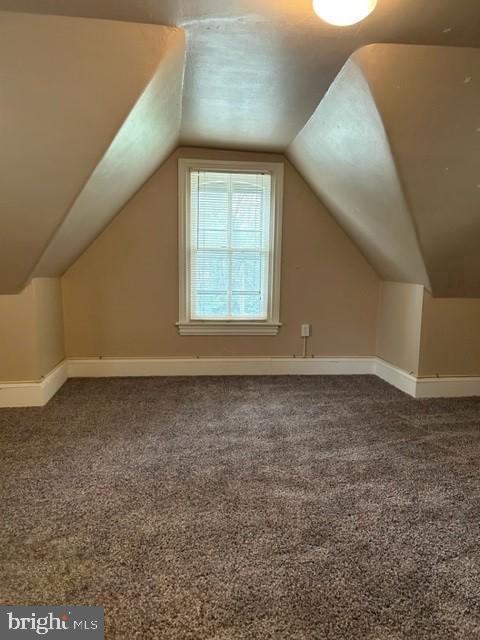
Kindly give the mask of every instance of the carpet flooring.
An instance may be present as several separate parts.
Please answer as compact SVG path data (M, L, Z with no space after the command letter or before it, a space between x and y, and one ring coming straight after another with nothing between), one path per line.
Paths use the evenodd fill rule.
M375 378L367 377L242 377L70 380L45 408L0 410L0 444L1 448L0 601L9 604L100 604L106 608L106 639L280 640L467 640L480 638L480 399L414 400Z

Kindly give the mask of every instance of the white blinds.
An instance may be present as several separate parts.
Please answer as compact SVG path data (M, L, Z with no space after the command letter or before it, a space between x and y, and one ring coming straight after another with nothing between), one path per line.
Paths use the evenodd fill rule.
M229 173L217 171L202 171L192 170L190 174L190 200L191 221L190 252L190 294L192 319L232 320L253 319L266 319L268 315L268 295L270 260L271 175L261 173Z

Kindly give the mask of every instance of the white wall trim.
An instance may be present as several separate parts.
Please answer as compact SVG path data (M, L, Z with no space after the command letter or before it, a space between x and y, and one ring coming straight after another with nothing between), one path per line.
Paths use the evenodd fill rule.
M182 376L229 375L329 375L368 374L374 371L375 358L295 358L291 357L279 358L260 357L256 358L208 358L153 358L139 359L135 358L69 359L68 368L70 377Z
M419 399L424 398L442 398L465 397L480 396L480 377L458 376L447 376L417 377L402 370L387 362L377 358L375 368L376 375L385 381L415 398Z
M48 402L64 384L68 378L68 365L66 360L64 360L48 374L39 381L25 382L8 382L4 383L0 382L0 408L31 407L40 407L46 405Z
M416 398L444 398L463 397L480 396L480 377L469 377L460 376L456 377L438 377L418 378L416 388Z
M44 406L69 378L92 377L196 376L275 375L375 375L414 398L440 398L480 396L480 377L464 377L460 376L420 378L406 372L383 360L374 357L334 358L255 357L249 358L70 358L61 363L40 381L0 383L0 408Z
M460 397L480 395L480 377L471 377L419 378L379 358L373 357L326 357L314 358L290 357L212 358L105 358L69 359L68 364L69 377L128 377L157 376L264 375L375 375L400 390L415 398Z
M280 303L283 199L284 195L284 162L257 162L179 158L178 163L178 199L179 207L178 216L179 302L179 320L177 324L180 335L277 335L280 327ZM207 170L235 172L247 172L258 171L271 175L270 220L270 253L268 275L268 303L266 311L266 318L262 323L257 320L238 322L205 319L200 322L192 316L192 306L190 282L192 251L190 233L192 221L191 200L191 172L197 170ZM251 325L252 329L248 331L247 324Z
M374 373L381 379L411 396L416 397L416 392L417 378L401 369L379 358L375 358L375 364Z
M177 323L178 330L180 335L224 335L264 335L273 336L277 335L282 323L256 322L212 322L192 321L185 323Z

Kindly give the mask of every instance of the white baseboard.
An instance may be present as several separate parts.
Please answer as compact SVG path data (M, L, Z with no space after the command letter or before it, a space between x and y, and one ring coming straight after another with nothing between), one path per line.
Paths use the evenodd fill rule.
M460 397L480 395L480 378L451 377L447 378L418 378L387 362L375 357L340 358L327 358L260 357L254 358L117 358L68 359L68 377L131 377L154 376L187 376L282 375L376 375L393 386L415 398Z
M443 398L466 397L480 396L480 377L453 376L447 377L417 377L402 370L389 363L377 358L375 368L376 375L385 381L413 397L418 399L425 398Z
M265 358L151 358L141 359L133 358L69 359L68 364L69 377L106 377L179 376L236 375L329 375L370 374L374 373L375 358Z
M376 358L375 363L375 373L378 377L407 394L416 397L416 392L417 378L401 369L379 358Z
M480 396L480 377L465 377L459 376L457 377L440 377L418 378L416 386L416 398L444 398Z
M375 375L414 398L430 398L480 396L480 377L470 377L418 378L378 358L373 357L355 358L299 358L266 357L262 358L91 358L83 359L73 358L65 360L40 381L0 383L0 408L13 407L44 406L62 386L68 378L89 377L191 376L280 375Z
M63 385L68 378L68 368L67 361L64 360L41 380L30 382L18 382L0 383L0 408L31 407L40 407L46 405L48 402Z

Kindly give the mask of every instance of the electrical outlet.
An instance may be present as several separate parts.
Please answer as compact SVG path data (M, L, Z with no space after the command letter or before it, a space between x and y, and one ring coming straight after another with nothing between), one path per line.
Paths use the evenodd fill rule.
M311 327L309 324L302 324L301 327L301 337L310 337Z

